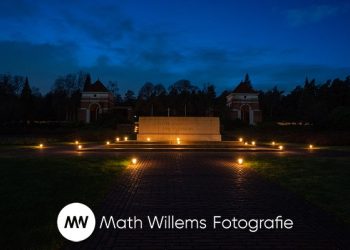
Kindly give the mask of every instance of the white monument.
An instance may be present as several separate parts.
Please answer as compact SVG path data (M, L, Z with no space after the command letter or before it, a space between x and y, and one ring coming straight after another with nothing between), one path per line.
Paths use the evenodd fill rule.
M139 117L139 125L137 139L139 141L210 141L221 141L220 128L220 122L218 117L155 117Z

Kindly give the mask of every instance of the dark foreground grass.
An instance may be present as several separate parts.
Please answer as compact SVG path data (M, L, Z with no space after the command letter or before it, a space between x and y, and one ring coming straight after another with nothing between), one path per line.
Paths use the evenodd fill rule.
M301 195L311 202L336 215L338 220L350 224L350 157L314 157L314 158L302 156L287 157L281 156L277 157L273 156L260 155L251 160L248 164L263 175L276 182Z
M120 174L126 164L125 159L100 158L84 158L77 156L78 157L55 158L50 157L28 158L0 158L0 194L1 204L0 209L2 230L0 243L1 249L56 249L60 247L63 241L56 227L56 221L59 210L69 203L74 202L81 202L93 209L97 206L112 183Z

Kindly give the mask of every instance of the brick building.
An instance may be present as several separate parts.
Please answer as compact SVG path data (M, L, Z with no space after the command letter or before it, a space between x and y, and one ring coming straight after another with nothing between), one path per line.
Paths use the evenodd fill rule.
M81 106L79 112L79 120L88 123L93 122L97 120L101 114L111 111L114 106L114 97L112 93L108 91L108 90L98 79L94 84L89 83L85 83L81 98Z
M246 75L245 80L240 83L226 98L226 103L229 108L231 112L229 117L233 120L241 120L245 123L250 125L254 125L261 121L261 111L259 105L258 92L254 90L250 82L248 74Z

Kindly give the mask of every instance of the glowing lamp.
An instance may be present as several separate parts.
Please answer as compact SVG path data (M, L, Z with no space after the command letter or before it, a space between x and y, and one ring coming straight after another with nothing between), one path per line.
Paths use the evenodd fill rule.
M248 145L248 142L245 142L244 145Z
M43 148L44 145L43 144L39 144L39 148Z
M276 142L275 144L275 141L272 141L272 145L275 146Z
M107 140L106 145L109 145L110 143L110 141L108 141Z
M281 145L278 147L280 150L283 150L284 147Z
M177 144L180 144L180 140L177 140Z
M82 149L82 145L78 145L78 149L81 150Z
M238 158L237 161L237 163L241 165L242 163L243 165L243 158Z
M136 164L137 162L137 158L132 158L131 162L133 163L131 164Z
M118 137L117 136L116 141L119 142L120 138Z
M253 141L250 143L254 146L257 144L255 143L257 142Z
M243 138L241 136L239 139L239 142L243 142Z
M313 145L311 143L309 146L309 149L313 149Z
M76 139L75 144L78 145L79 143L78 139L77 141Z
M124 141L127 141L128 139L128 137L124 137Z
M147 139L148 143L150 140L149 136Z

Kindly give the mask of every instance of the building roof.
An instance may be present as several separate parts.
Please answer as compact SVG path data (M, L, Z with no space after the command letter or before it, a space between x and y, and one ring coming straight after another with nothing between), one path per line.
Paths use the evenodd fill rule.
M258 93L258 91L254 90L250 83L248 82L243 82L243 81L234 89L233 93Z
M97 80L95 83L91 84L85 84L84 89L83 91L86 92L109 92L107 88L105 87L101 81Z

